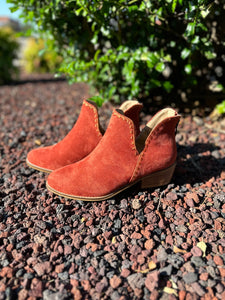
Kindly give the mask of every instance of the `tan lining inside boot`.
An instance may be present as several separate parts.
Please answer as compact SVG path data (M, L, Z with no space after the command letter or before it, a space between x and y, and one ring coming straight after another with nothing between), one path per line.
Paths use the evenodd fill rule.
M144 149L146 140L149 135L157 125L165 119L169 117L172 117L176 115L177 114L176 111L170 108L165 108L152 117L152 118L143 129L139 135L136 139L135 144L136 142L136 148L139 153L141 153L143 150Z
M136 100L128 100L124 102L124 104L123 102L119 108L121 110L124 112L126 111L136 104L141 104Z

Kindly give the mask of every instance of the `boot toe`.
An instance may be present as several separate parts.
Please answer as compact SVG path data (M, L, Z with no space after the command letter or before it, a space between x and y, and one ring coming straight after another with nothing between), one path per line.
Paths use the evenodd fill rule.
M61 195L69 195L74 194L74 185L71 181L71 179L70 174L71 174L70 170L70 166L66 166L52 172L48 177L47 182L47 186L49 190Z
M50 152L50 147L42 147L44 148L39 148L31 150L28 154L27 157L26 161L29 166L35 169L46 172L52 172L54 169L53 162L54 162Z
M47 183L47 188L52 192L58 195L68 198L80 200L91 197L98 196L99 191L95 190L96 184L91 185L88 179L91 179L86 172L85 168L80 167L80 161L78 163L63 167L54 171L48 176Z

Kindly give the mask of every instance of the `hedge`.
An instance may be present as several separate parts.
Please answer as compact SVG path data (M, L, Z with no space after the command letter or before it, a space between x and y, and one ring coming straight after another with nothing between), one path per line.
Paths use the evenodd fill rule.
M88 82L96 89L99 103L106 100L112 99L119 102L125 99L137 98L144 100L158 93L166 97L166 93L177 95L186 102L192 90L206 91L212 80L216 80L224 90L224 49L225 41L224 28L225 24L224 7L219 1L197 0L154 0L150 1L142 0L51 0L34 1L30 0L7 0L14 5L12 11L20 8L23 12L22 17L27 22L33 21L39 34L48 39L48 43L57 54L64 57L58 72L68 75L70 82Z

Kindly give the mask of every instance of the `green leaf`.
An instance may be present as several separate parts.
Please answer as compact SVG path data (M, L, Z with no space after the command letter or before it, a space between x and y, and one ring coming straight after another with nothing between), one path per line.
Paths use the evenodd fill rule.
M131 0L131 2L130 0L128 4L130 5L134 3L140 1L138 0Z
M215 55L217 54L210 51L205 51L207 52L204 52L205 57L210 60L211 59L217 58L215 57L218 55Z
M173 84L169 81L165 81L163 84L164 89L169 93L173 88L174 87Z
M159 62L156 66L157 67L155 67L158 72L163 72L163 71L165 68L165 64L163 62Z
M140 59L144 61L148 60L148 54L146 53L142 53Z
M219 114L224 114L225 112L225 100L223 101L219 104L216 106L216 108Z
M185 71L188 75L189 74L192 72L192 66L190 64L186 64L188 65L185 65Z
M125 59L129 58L130 55L127 53L121 52L123 53L120 53L117 57L117 61L122 60L127 60Z
M76 15L78 15L79 16L83 10L85 8L81 7L79 9L75 10Z
M157 11L157 16L160 17L162 16L163 11L163 7L160 7Z
M89 100L94 101L97 105L97 106L101 107L104 102L104 99L100 96L94 96L88 99Z
M131 78L134 80L132 80L131 91L131 98L138 96L138 94L140 90L140 81L135 78Z
M147 61L147 67L150 69L154 68L154 64L150 61Z
M167 62L171 62L172 61L171 56L172 55L168 54L167 55L163 57L163 60Z
M199 8L201 8L201 16L204 18L206 18L210 12L211 9L213 5L213 3L211 3L211 5L210 3L206 9L204 6Z
M201 10L201 16L204 18L208 17L206 16L211 12L209 10Z
M176 42L174 41L170 41L170 47L172 47L172 48L176 46Z
M189 10L190 12L194 12L197 8L196 4L195 6L194 3L191 1L189 1Z
M200 28L205 31L208 31L208 29L203 23L199 23L198 26L198 28Z
M184 48L181 53L181 57L182 59L186 59L190 54L191 53L190 49Z
M216 89L219 91L220 91L224 90L224 86L223 85L219 83L219 84L216 85Z
M129 13L130 12L138 10L138 6L137 5L133 5L129 7L128 8Z
M98 56L101 51L99 48L95 53L94 58L95 62L96 61L98 60Z
M127 64L129 72L131 73L133 70L134 65L134 61L132 57L128 62L128 66Z
M192 44L198 44L200 39L199 36L195 36L193 40L192 38L192 42L191 40Z
M161 81L155 79L151 79L150 82L150 86L155 88L156 87L160 87L161 85Z
M174 13L176 8L177 2L177 0L173 0L172 5L172 12Z
M109 89L108 94L108 99L111 99L114 94L115 94L116 90L116 86L113 86Z
M9 7L9 8L11 12L12 13L18 10L18 7Z
M32 33L32 29L30 28L28 28L25 33L24 35L28 37L29 35L30 37Z
M156 54L149 52L145 54L144 52L141 56L141 60L146 60L147 62L148 67L152 68L159 62L159 58L156 55Z
M195 31L195 29L196 23L194 22L192 22L188 24L186 30L186 35L189 36L194 35Z

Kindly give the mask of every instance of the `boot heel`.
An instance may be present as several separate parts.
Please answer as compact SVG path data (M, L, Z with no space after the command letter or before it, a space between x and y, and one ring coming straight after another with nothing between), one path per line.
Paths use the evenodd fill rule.
M141 188L149 188L161 186L166 185L171 181L175 168L176 164L175 162L173 165L163 170L156 172L144 177L141 181Z

